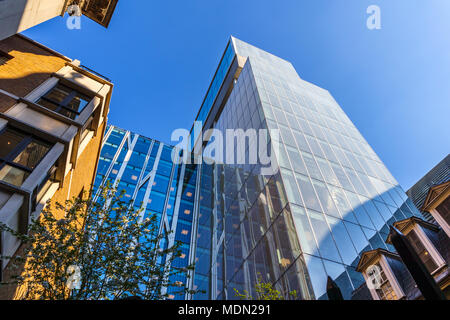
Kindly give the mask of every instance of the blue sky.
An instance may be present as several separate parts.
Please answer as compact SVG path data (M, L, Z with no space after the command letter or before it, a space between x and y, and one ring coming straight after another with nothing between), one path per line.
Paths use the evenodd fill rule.
M81 30L67 30L65 19L57 18L28 30L24 34L69 57L78 59L85 65L111 78L115 85L110 114L110 123L168 143L173 130L177 128L190 129L230 35L232 35L292 62L300 77L329 90L403 187L407 189L450 152L450 2L443 0L317 0L313 1L295 0L191 0L187 1L137 0L120 0L109 29L105 29L83 17ZM374 4L381 8L382 30L368 30L366 26L367 7Z

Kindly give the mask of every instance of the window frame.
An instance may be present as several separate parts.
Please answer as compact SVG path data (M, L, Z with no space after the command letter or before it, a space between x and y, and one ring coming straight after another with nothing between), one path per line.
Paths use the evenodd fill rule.
M387 280L383 280L381 286L386 285L387 281L389 284L396 296L397 300L402 300L406 296L398 281L391 268L385 256L382 253L377 259L373 261L370 265L378 265L385 276ZM382 300L379 294L378 289L372 288L369 286L370 276L367 272L369 266L363 271L363 276L365 280L372 297L375 300Z
M63 116L73 120L80 116L80 115L91 101L95 98L87 94L81 90L75 89L72 85L67 83L60 80L56 84L37 99L36 103L44 108L62 115ZM58 86L62 86L72 91L65 97L61 103L58 102L52 99L47 97L50 93L54 91ZM82 108L79 110L74 110L67 106L77 97L83 96L88 99L88 103ZM56 110L53 110L40 103L41 99L56 106ZM61 110L63 110L76 115L73 118L61 113Z
M41 162L52 148L52 144L44 140L23 131L14 127L6 126L0 130L0 136L7 131L12 131L13 133L17 133L23 136L21 140L13 150L5 157L0 157L0 170L2 170L5 166L9 166L23 171L30 175L36 167L38 167ZM37 142L48 147L47 151L36 164L34 168L30 168L15 162L14 159L24 151L32 142ZM9 183L6 181L0 180L5 183ZM24 179L24 183L25 181L28 177Z
M377 266L381 269L381 273L380 276L382 281L380 285L380 288L376 289L375 290L375 291L378 296L380 300L398 300L395 290L386 274L384 270L381 266L379 262L375 265ZM390 290L390 294L388 294L385 288L389 288ZM388 299L388 295L396 299Z
M404 231L404 235L411 241L408 236L411 231L414 231L418 239L421 243L424 248L430 255L430 257L436 265L438 267L434 271L430 272L432 276L436 274L446 263L445 261L439 252L423 230L421 225L414 223L412 227L409 228ZM413 245L416 252L415 246ZM418 254L420 257L419 253Z

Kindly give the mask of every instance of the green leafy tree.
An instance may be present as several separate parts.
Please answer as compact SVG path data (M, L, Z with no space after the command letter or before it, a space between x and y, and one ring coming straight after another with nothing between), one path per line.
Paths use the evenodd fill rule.
M99 300L121 299L129 297L137 297L150 300L165 299L171 294L179 294L189 292L185 284L172 279L188 279L188 272L194 267L180 268L173 267L171 263L181 255L180 244L176 243L168 248L167 234L160 234L158 218L154 215L143 217L143 210L135 210L127 201L123 201L124 192L120 193L109 186L102 188L98 200L76 198L67 201L63 204L57 203L53 206L49 202L38 219L31 221L28 234L20 234L4 224L0 224L0 230L11 233L23 242L25 250L21 256L1 257L9 260L13 276L1 285L17 285L16 299L82 300L89 299Z
M258 274L258 278L254 288L255 290L256 296L254 297L246 290L243 291L243 293L239 292L236 288L234 288L235 296L243 300L285 300L285 298L279 290L276 290L270 282L265 282L260 274ZM297 294L296 290L292 290L294 291L289 292L289 296L293 299L297 299Z

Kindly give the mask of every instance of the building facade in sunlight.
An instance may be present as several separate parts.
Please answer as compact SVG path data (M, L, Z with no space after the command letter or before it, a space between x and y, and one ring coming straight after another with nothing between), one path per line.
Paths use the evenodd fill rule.
M389 226L423 217L375 153L328 91L302 80L289 62L232 37L228 44L196 118L204 130L216 129L223 133L228 129L278 130L279 135L271 134L262 149L271 150L274 145L280 145L271 174L260 174L266 164L246 162L240 164L213 162L170 164L169 153L172 147L121 129L111 126L104 139L98 174L95 183L96 188L109 179L123 189L136 207L157 214L160 219L161 230L174 231L174 238L184 243L181 265L196 264L192 277L180 280L191 289L204 291L193 295L171 298L204 299L236 299L235 289L256 296L254 288L259 278L272 283L287 297L289 292L296 290L298 299L326 299L326 285L328 275L339 285L346 299L351 299L355 292L365 292L367 299L384 299L405 298L388 280L381 291L368 291L365 285L365 275L360 260L374 250L395 254L395 250L387 241ZM193 125L190 140L195 144L194 153L213 144L214 140L199 134ZM248 161L256 141L248 136L243 148Z
M52 50L21 35L16 35L0 41L0 221L19 232L26 232L31 218L39 216L47 201L64 203L64 201L80 195L85 191L89 191L94 181L101 144L105 131L113 85L110 81L92 72L80 67L80 61L70 59ZM2 232L0 249L2 256L13 256L20 248L21 242L9 233ZM15 288L1 287L0 298L13 298ZM1 274L4 279L9 277L8 260L2 260Z
M59 16L63 16L71 5L77 4L81 11L80 13L88 17L103 26L107 28L111 19L118 1L119 0L2 0L0 3L0 40L21 32L41 23Z
M254 296L254 285L259 275L265 281L272 283L285 294L295 289L302 299L326 299L326 284L328 275L339 285L346 299L350 299L353 291L364 283L363 276L355 269L363 252L375 249L394 250L386 241L389 225L420 214L381 161L328 91L302 80L289 62L232 37L197 118L204 123L204 129L278 129L280 133L279 142L281 146L277 160L278 172L271 176L259 176L260 165L243 165L216 167L213 176L214 194L211 214L206 214L205 223L199 221L199 226L210 227L211 246L203 247L197 242L196 257L200 265L196 270L195 285L209 293L196 298L234 299L234 289L246 290Z

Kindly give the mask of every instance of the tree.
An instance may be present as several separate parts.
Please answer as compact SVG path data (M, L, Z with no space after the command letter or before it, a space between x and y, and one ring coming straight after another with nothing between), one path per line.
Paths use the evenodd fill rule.
M256 297L252 297L250 293L245 289L242 294L235 288L233 288L235 292L235 296L240 298L242 300L285 300L285 298L280 291L276 290L270 282L265 282L260 274L258 274L257 282L254 289L255 289ZM293 299L297 299L297 294L296 290L292 290L294 291L289 292L289 296Z
M16 273L4 284L17 285L16 299L48 299L52 300L71 299L77 300L92 299L120 299L131 297L153 300L168 298L168 292L175 294L190 292L183 283L172 279L188 279L188 272L194 267L176 268L171 263L182 254L179 242L168 248L167 234L160 233L158 219L155 214L143 217L143 211L134 209L127 201L123 201L124 192L119 193L108 185L100 190L100 195L97 200L77 198L53 205L48 203L38 219L34 219L30 224L28 234L21 234L1 223L0 230L11 233L22 241L25 249L23 255L12 257L1 257L10 260L10 265Z

